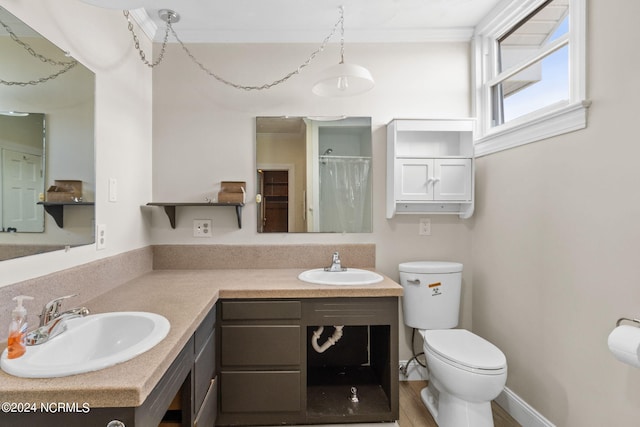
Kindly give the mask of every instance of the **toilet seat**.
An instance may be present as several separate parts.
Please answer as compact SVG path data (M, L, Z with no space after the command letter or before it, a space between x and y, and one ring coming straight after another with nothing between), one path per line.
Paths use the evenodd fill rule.
M488 341L464 329L447 329L445 330L425 330L423 334L425 351L429 351L435 356L447 363L469 372L488 375L500 375L506 371L506 358L500 349Z

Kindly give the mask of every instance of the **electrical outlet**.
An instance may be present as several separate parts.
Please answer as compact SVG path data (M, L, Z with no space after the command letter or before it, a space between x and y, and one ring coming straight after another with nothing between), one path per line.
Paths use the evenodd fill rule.
M106 248L106 224L98 224L96 228L96 248L97 250L101 250Z
M193 221L193 237L212 237L212 219L198 219Z
M429 218L421 218L419 224L419 235L424 235L428 236L431 235L431 222Z

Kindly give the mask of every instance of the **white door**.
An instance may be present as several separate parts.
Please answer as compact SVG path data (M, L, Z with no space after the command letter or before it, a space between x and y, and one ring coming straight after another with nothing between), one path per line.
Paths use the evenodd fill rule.
M403 201L418 201L433 200L433 188L432 184L433 178L433 159L401 159L396 159L396 167L397 175L395 181L395 199Z
M3 150L2 178L3 186L2 196L3 216L3 229L14 228L19 232L44 232L44 211L42 205L37 205L44 188L42 168L42 156L22 153L9 150Z
M453 201L467 201L471 200L471 189L472 185L471 176L471 159L436 159L434 166L435 170L434 179L434 200Z

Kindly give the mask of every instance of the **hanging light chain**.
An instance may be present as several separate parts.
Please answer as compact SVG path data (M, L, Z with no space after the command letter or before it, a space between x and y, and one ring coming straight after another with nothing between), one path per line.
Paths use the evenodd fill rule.
M46 82L53 79L75 67L78 63L74 58L69 61L57 61L44 56L38 53L28 44L20 39L5 22L0 21L0 25L5 29L10 36L12 40L22 47L24 49L32 56L38 59L44 63L47 63L51 65L64 67L62 69L48 76L28 81L8 81L0 79L0 84L11 86L22 86L35 85Z
M174 37L189 58L203 71L218 81L228 86L247 91L269 89L285 82L295 75L298 74L313 61L318 54L324 50L330 40L339 28L341 29L341 50L344 51L344 31L343 24L344 18L342 6L340 9L340 16L330 32L325 38L317 49L301 64L294 70L288 73L282 77L272 82L259 85L243 85L232 82L220 76L211 70L196 58L183 41L179 37L171 24L171 15L167 19L167 24L164 39L159 57L155 62L151 63L147 60L145 54L142 50L137 36L134 31L132 22L129 17L129 12L125 10L123 12L128 22L128 28L133 37L135 47L138 51L141 59L146 65L153 68L159 64L163 59L167 44L169 31Z
M344 7L340 5L339 9L340 15L340 56L341 59L340 64L344 63Z
M169 32L171 28L171 17L168 18L165 30L165 33L160 53L158 57L155 62L150 62L146 59L146 55L140 47L140 43L138 38L134 30L134 26L130 18L129 10L123 10L123 13L128 23L128 29L131 33L134 41L134 47L138 52L141 59L144 64L151 68L153 68L160 64L163 60L167 45L168 42Z

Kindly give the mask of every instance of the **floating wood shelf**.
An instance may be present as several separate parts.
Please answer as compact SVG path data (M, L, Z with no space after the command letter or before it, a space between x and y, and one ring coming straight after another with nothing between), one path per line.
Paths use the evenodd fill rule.
M36 204L42 205L47 213L52 216L56 223L60 228L65 228L63 227L64 221L64 206L93 206L96 204L93 202L73 202L39 202Z
M211 206L218 206L235 207L238 225L238 228L242 228L241 215L244 203L193 203L185 202L187 203L165 202L152 202L147 204L147 206L159 206L164 208L165 212L169 219L172 229L176 229L176 207L180 206L183 207L188 207L192 206L196 207Z

